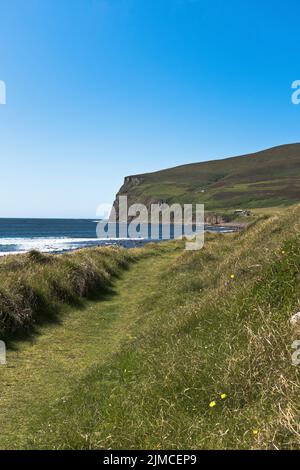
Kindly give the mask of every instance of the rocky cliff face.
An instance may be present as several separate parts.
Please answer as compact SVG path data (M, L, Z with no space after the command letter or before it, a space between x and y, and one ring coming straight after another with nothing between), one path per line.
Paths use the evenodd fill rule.
M141 200L137 200L136 196L135 195L135 190L139 184L141 184L144 180L141 176L137 175L129 175L131 176L127 176L124 178L124 182L123 184L116 195L113 205L116 211L117 216L117 220L118 220L119 198L119 196L127 196L128 200L128 207L133 204L139 202L145 203L143 198L141 202Z
M137 175L133 175L131 176L126 176L124 179L124 185L122 186L129 185L137 185L144 181L144 180L141 176Z
M205 223L211 225L222 225L222 224L230 222L232 219L233 218L228 215L226 215L209 213L207 214L205 214Z
M140 202L142 201L137 201L134 195L136 189L138 185L142 183L144 180L141 176L137 175L130 175L132 176L127 176L124 178L124 182L123 184L116 195L116 198L114 202L114 207L117 208L118 206L118 197L121 196L125 196L125 194L128 198L128 204L132 204L136 202Z

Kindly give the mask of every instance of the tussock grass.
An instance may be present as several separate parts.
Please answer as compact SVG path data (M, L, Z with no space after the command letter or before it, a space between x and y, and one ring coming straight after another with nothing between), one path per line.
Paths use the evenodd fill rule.
M42 254L36 251L32 251L25 255L2 257L0 261L0 335L2 339L13 337L17 334L32 330L35 324L45 321L54 321L59 313L61 307L65 304L78 304L82 298L96 294L100 296L109 293L113 279L132 262L142 255L141 250L127 250L119 248L98 248L94 249L86 249L71 253L55 256Z
M239 449L300 448L299 403L299 369L291 365L291 343L298 333L292 330L288 320L300 307L300 239L298 231L300 207L280 215L269 218L252 225L247 231L231 235L209 235L204 249L199 252L185 252L173 258L157 280L156 287L137 307L141 312L140 320L136 324L134 336L109 362L92 368L70 394L68 401L53 408L48 427L41 426L38 434L29 438L27 447L84 449L89 448L190 448ZM215 401L217 406L208 406Z
M81 299L79 304L69 305L64 301L56 321L49 323L44 322L29 331L33 333L10 341L7 353L7 365L0 367L1 398L0 403L0 418L1 424L0 449L23 449L29 437L39 435L39 427L46 425L50 433L51 427L47 425L57 404L65 401L67 397L72 396L72 391L78 382L94 364L104 364L132 338L136 321L144 316L140 307L156 287L157 278L173 258L180 252L178 247L161 244L155 248L148 245L146 250L136 251L135 258L139 262L132 263L112 280L112 286L107 295L89 295L90 299Z

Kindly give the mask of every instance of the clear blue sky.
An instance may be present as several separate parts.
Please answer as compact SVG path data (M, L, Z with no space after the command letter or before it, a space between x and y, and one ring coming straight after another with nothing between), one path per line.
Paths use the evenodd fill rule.
M291 105L291 82L300 78L299 48L300 44L300 5L298 1L260 0L0 0L0 78L7 84L7 104L0 107L0 157L1 161L0 216L65 217L94 217L97 205L112 200L125 175L150 171L185 163L241 154L279 144L300 141L300 106Z

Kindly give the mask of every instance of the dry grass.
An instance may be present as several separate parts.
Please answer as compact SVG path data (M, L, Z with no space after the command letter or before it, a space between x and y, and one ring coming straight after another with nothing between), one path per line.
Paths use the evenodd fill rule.
M299 309L300 297L300 242L298 228L300 208L296 207L281 215L255 222L246 232L230 235L208 235L205 247L199 252L183 252L162 271L154 289L141 302L138 296L135 302L143 318L137 323L133 341L126 345L112 360L89 371L64 404L55 408L51 421L51 435L45 428L38 438L31 437L29 446L44 448L189 448L240 449L299 448L299 370L291 364L291 344L297 333L291 330L289 317ZM132 285L131 297L135 299L135 289ZM217 406L208 406L214 400Z
M104 365L111 360L113 354L121 349L123 344L129 341L133 334L134 324L142 314L139 305L156 284L157 276L178 252L161 245L154 249L148 245L147 249L130 251L126 250L94 250L70 255L72 260L77 263L82 262L82 256L86 261L91 257L104 266L104 259L108 263L110 257L120 257L115 267L111 262L104 271L109 273L107 283L109 290L89 291L89 299L79 298L75 303L59 302L56 313L51 322L45 320L42 312L37 313L37 321L40 314L43 320L30 326L28 334L22 336L12 334L7 353L7 365L0 367L1 396L0 403L0 416L1 424L0 449L23 449L30 438L39 434L39 430L44 424L51 433L50 423L52 414L58 403L63 402L72 395L72 391L80 379L85 376L93 364ZM33 252L29 257L39 258L43 256ZM10 260L20 264L21 258L15 257ZM59 262L59 266L66 261L65 254ZM52 257L47 257L47 261L51 262ZM57 256L53 261L57 264ZM27 256L24 261L28 263Z
M113 278L121 271L127 268L129 264L143 254L139 250L126 250L118 248L98 248L96 249L86 249L73 253L54 256L46 255L33 251L25 255L11 256L0 258L0 330L1 338L6 339L33 329L35 324L47 321L55 321L60 311L61 306L65 304L78 304L82 298L95 294L104 296L109 292Z

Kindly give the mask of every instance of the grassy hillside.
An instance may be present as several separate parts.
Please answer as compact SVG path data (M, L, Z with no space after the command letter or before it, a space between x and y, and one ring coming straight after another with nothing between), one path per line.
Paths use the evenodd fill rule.
M222 212L238 208L246 208L269 207L293 204L300 201L300 144L292 144L273 148L253 154L243 156L181 166L160 171L126 178L124 184L118 194L128 194L130 202L142 202L147 204L161 200L170 203L176 202L187 203L204 203L207 210L218 210Z
M58 256L46 255L33 251L25 255L9 256L0 258L0 338L6 340L19 334L33 333L35 327L45 322L55 322L59 317L60 310L65 305L79 305L84 297L96 295L100 298L109 294L113 278L126 268L141 255L141 250L127 250L116 248L98 248L96 249L87 249Z
M116 318L132 318L130 334L117 351L92 363L88 361L80 377L68 385L68 389L47 408L37 394L32 396L33 408L27 403L27 410L34 409L34 415L17 446L32 448L74 448L79 449L102 448L258 448L300 448L299 369L291 364L292 342L299 337L300 331L291 327L288 319L300 308L300 237L298 232L300 205L277 216L259 220L242 232L228 235L207 234L205 248L198 252L186 252L178 241L147 248L149 257L139 259L115 284L113 301L96 301L92 308L105 317L113 312ZM122 332L125 324L114 323L117 334ZM57 345L60 357L63 353L63 343ZM82 305L82 318L88 318ZM92 339L86 337L86 349ZM10 445L17 441L11 435Z

